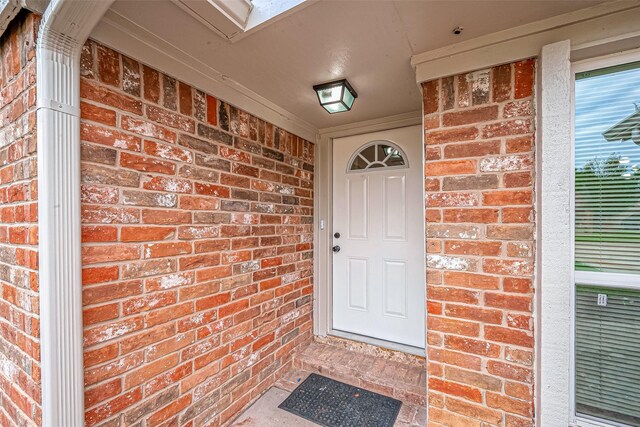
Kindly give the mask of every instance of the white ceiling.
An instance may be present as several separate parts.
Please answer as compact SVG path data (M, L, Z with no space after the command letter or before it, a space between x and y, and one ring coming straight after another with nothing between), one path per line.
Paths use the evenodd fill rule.
M114 11L293 114L319 128L325 128L419 110L421 97L410 62L412 55L494 32L601 3L589 0L481 1L380 0L376 1L322 0L296 11L234 43L223 40L208 28L168 0L117 0L112 7ZM329 115L319 106L312 85L344 77L348 78L359 95L351 112ZM455 25L464 27L463 35L456 36L451 33Z

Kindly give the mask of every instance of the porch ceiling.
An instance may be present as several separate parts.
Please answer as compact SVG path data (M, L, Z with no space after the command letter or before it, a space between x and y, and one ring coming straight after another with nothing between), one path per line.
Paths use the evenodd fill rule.
M602 2L590 0L555 1L411 1L407 0L351 1L317 1L233 43L225 40L169 0L136 1L132 0L117 0L111 10L151 33L296 116L318 128L325 128L419 110L421 97L410 62L412 55L527 23L583 8ZM351 112L330 116L318 104L311 85L347 76L360 96ZM451 30L456 26L464 26L463 35L454 36Z

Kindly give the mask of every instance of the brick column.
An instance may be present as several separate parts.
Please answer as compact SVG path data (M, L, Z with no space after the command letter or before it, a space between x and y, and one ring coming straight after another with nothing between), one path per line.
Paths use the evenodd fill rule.
M427 248L428 313L427 318L429 370L428 393L428 409L430 425L461 426L533 426L533 350L534 342L532 313L534 257L533 189L534 177L534 108L533 95L535 60L521 62L423 83L424 104Z
M0 116L2 122L0 132L0 373L0 426L41 426L42 420L40 337L40 290L38 280L38 192L36 126L36 66L35 49L40 17L25 10L19 13L11 22L0 40Z

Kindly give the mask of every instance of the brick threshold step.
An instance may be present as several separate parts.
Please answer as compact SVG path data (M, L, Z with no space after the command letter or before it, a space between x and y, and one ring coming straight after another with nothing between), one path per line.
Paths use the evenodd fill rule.
M312 372L318 373L342 382L367 389L400 400L404 403L424 408L426 404L426 370L424 360L414 356L404 359L395 355L386 358L384 353L376 352L369 354L351 349L342 342L330 343L315 340L306 347L302 349L293 356L293 369L283 377L278 385L291 391Z

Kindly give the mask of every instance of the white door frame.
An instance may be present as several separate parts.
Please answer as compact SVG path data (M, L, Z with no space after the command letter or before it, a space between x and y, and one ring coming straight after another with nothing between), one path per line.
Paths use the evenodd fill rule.
M330 335L359 341L378 346L413 354L424 356L426 350L338 331L332 329L332 301L333 278L331 249L333 224L333 184L332 180L333 170L332 158L333 148L333 139L338 138L422 124L422 111L409 113L336 127L321 129L315 150L314 209L315 225L314 230L314 305L313 310L314 334L320 336ZM423 268L426 273L426 264L423 256ZM427 249L423 242L423 254ZM424 199L424 187L421 195ZM422 223L423 233L425 225ZM424 164L423 158L420 164Z

